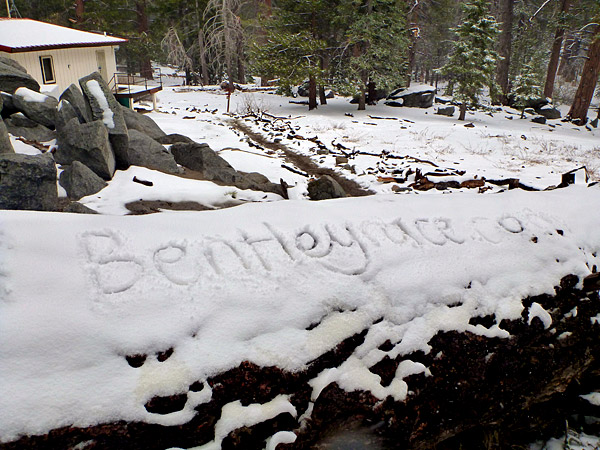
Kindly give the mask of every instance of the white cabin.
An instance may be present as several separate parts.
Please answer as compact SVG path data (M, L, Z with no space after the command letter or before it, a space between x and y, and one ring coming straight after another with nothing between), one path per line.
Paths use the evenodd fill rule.
M29 19L14 19L0 18L0 55L10 58L21 64L40 85L42 92L58 97L72 83L78 84L79 79L97 70L108 84L117 72L115 53L118 46L127 42L127 40L106 35L82 31Z

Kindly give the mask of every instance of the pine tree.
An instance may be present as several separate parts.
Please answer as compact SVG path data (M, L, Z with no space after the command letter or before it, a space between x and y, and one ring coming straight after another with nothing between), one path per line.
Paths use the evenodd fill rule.
M406 37L406 28L404 16L406 3L402 1L386 0L364 0L357 5L356 1L347 2L345 6L351 6L352 13L345 16L349 23L346 34L347 38L346 47L350 49L349 56L348 75L350 83L354 88L355 92L360 94L358 110L365 109L366 88L374 91L376 87L388 90L401 86L405 83L408 65L407 56L408 41Z
M473 0L462 5L463 15L463 23L456 27L454 31L458 38L454 45L454 49L447 64L441 69L441 73L449 76L454 82L453 100L460 102L460 111L459 120L464 120L468 105L477 105L485 86L492 88L496 85L494 77L498 55L494 49L499 28L495 19L488 14L488 0Z
M259 73L279 77L280 87L288 91L293 86L301 83L308 79L309 85L309 110L315 109L317 105L317 85L323 83L326 76L326 71L323 67L322 61L328 51L328 46L325 38L330 32L333 23L332 16L333 7L324 0L280 0L272 10L272 14L266 23L266 35L261 41L254 44L252 54L254 62L254 69Z
M542 93L539 84L536 79L533 67L529 64L523 65L523 73L515 78L513 86L514 105L521 110L521 118L524 118L524 111L532 100L539 99Z

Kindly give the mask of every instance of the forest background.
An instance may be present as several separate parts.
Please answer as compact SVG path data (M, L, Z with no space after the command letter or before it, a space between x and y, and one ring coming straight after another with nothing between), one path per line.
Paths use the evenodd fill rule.
M600 0L473 0L466 2L455 0L74 0L12 0L13 14L88 31L103 32L127 38L130 42L119 50L118 56L129 72L152 77L152 61L172 64L185 72L187 84L215 84L225 80L243 84L258 76L265 80L275 80L284 92L304 82L308 93L310 110L326 102L326 88L357 97L360 109L396 88L409 86L416 81L437 86L442 82L447 92L462 106L461 113L469 106L478 106L483 92L489 93L494 103L525 108L537 99L548 97L556 104L571 104L567 118L581 125L587 122L600 71Z

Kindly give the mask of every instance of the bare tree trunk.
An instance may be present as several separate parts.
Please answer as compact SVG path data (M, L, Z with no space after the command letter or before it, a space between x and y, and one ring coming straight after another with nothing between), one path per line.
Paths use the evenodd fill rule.
M136 3L137 25L138 31L141 34L147 34L149 30L149 23L147 14L146 9L147 0L137 0ZM145 54L140 62L140 75L147 79L153 79L153 72L151 62L149 55Z
M572 105L568 114L571 119L575 123L582 125L587 122L587 114L595 89L600 71L600 26L596 26L594 34L591 41L586 61L583 68L579 85Z
M573 82L576 77L575 68L572 58L577 52L579 46L577 41L572 33L567 32L565 36L558 70L558 74L567 82Z
M466 103L462 102L459 108L459 115L458 120L465 120L467 107Z
M323 73L327 73L329 66L330 61L328 56L322 56L320 61L321 67ZM325 93L325 86L321 85L320 87L319 85L319 91L320 101L321 105L326 105L327 103L327 99Z
M367 84L367 96L366 100L369 105L375 105L377 102L376 83L370 80Z
M415 59L417 42L418 36L418 10L420 7L420 2L416 1L413 5L410 11L409 18L409 38L410 42L408 52L408 65L406 85L408 87L410 86Z
M324 86L320 85L318 89L319 93L319 102L321 105L325 105L327 104L327 100Z
M498 61L496 79L500 88L500 94L497 100L503 105L508 105L509 83L509 72L511 56L512 33L513 23L513 14L514 0L500 0L499 21L502 22L498 48L498 54L503 58Z
M245 67L244 58L244 47L243 38L241 35L238 41L238 51L236 56L237 62L237 70L238 82L245 85L246 79Z
M559 26L556 30L551 52L544 89L544 96L552 99L558 65L565 31L563 27ZM566 14L571 6L571 0L562 0L561 7L561 14Z
M75 7L75 12L76 22L79 23L83 22L84 8L84 0L76 0Z
M317 89L316 80L313 74L309 78L309 110L312 110L317 108Z
M198 34L198 48L202 85L208 85L210 81L208 71L208 65L206 59L206 48L204 36L204 32L201 21L201 17L199 5L197 0L196 0L195 4L197 20Z
M199 26L198 33L199 57L200 61L202 85L208 85L210 81L208 71L208 65L206 59L206 52L203 29Z

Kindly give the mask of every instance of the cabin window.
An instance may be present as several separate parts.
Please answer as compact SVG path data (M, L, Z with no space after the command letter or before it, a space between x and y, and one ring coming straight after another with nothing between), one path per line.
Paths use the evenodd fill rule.
M43 81L44 84L55 84L56 82L54 67L52 56L41 56L40 59L41 68Z

